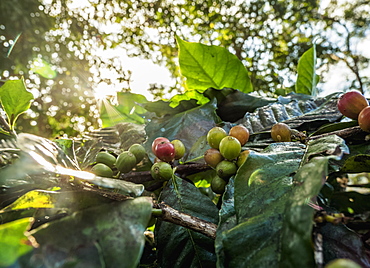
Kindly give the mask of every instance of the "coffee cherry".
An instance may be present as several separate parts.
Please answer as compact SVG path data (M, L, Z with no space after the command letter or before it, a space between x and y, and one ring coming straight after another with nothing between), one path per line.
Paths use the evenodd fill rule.
M107 152L102 152L104 151L100 152L96 155L96 162L98 163L102 163L106 165L111 168L113 167L116 161L116 158L111 154Z
M180 159L184 156L185 152L186 151L185 146L182 141L178 140L174 140L170 142L174 145L175 153L174 159L176 160Z
M352 119L357 120L360 113L363 109L369 105L368 101L367 100L360 92L356 91L349 91L344 94L338 99L337 106L339 111L345 116Z
M246 144L246 143L249 139L250 134L248 129L242 125L237 125L233 127L232 127L229 132L229 136L233 136L233 137L237 138L241 145L242 146Z
M291 140L291 130L289 126L284 123L278 123L274 125L273 126L271 130L271 136L274 141L279 142L290 142Z
M239 141L234 137L230 136L225 136L221 141L219 146L219 150L221 154L224 158L228 160L232 160L238 157L241 151L241 145Z
M152 151L155 155L155 149L158 143L163 142L170 142L169 139L168 139L164 137L159 137L155 139L152 143Z
M112 169L108 166L102 163L98 163L92 167L91 172L98 176L111 178L112 176L113 178L113 173Z
M141 161L142 161L146 154L145 148L140 144L132 144L128 150L130 152L135 156L136 160L136 164L137 164Z
M156 145L154 154L161 160L165 162L171 162L175 157L175 149L173 144L169 142L164 142L161 142Z
M204 159L207 164L212 167L215 168L219 162L220 163L223 159L224 161L224 158L221 154L219 150L212 148L211 148L207 150L206 151L204 155Z
M219 149L219 145L221 140L225 137L227 136L227 134L225 130L223 128L219 127L213 127L207 134L207 141L208 143L212 148Z
M352 260L350 259L338 258L340 259L335 259L329 262L325 267L326 268L361 268L361 266Z
M116 166L119 171L123 173L126 173L132 170L136 165L136 157L132 153L128 151L123 151L118 157L116 162Z
M211 181L211 188L214 193L218 194L222 194L226 191L225 190L227 183L225 180L216 175L216 176L213 177Z
M231 176L235 175L237 171L237 167L235 163L232 162L227 160L222 160L216 167L216 172L219 177L226 180L230 178Z
M153 164L151 168L151 175L155 180L159 180L163 181L168 180L172 178L173 172L171 165L165 162L158 162L154 164Z
M361 129L366 132L370 132L370 106L367 106L361 111L358 117L358 122Z

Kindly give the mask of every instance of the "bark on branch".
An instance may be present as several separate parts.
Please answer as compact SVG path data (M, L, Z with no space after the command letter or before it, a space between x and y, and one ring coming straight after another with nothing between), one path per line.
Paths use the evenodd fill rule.
M362 134L366 135L366 132L362 131L359 126L354 126L356 127L352 127L339 130L327 133L310 137L309 140L313 140L328 136L332 135L336 135L344 139L357 135L362 133Z
M217 225L213 223L204 220L190 215L185 213L180 212L173 208L163 203L159 203L154 207L161 209L162 213L159 218L165 221L173 223L203 234L210 238L215 239L216 235Z

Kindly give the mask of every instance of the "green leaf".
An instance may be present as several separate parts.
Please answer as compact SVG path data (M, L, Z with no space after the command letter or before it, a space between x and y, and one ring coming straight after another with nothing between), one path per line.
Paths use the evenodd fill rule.
M161 267L215 267L216 258L214 250L214 241L204 235L183 227L163 221L157 220L155 231L155 235L157 243L157 253L159 265ZM194 216L210 222L217 224L218 218L218 209L208 196L203 194L192 184L175 176L167 185L160 196L160 201L165 203L178 211Z
M222 197L222 204L221 208L219 212L219 221L216 235L215 244L215 248L217 256L217 262L220 268L225 263L226 259L223 248L223 242L225 238L223 231L227 232L231 229L237 225L237 221L234 200L234 194L235 188L234 181L234 177L231 177L226 187L225 192Z
M186 150L184 158L185 162L188 157L190 150L200 137L204 136L215 124L215 123L220 121L216 114L216 102L213 100L204 105L176 114L159 118L152 118L150 122L146 125L145 130L148 136L147 140L144 145L147 150L148 154L151 159L155 158L151 150L151 145L154 139L160 136L166 137L170 140L179 139L184 143Z
M40 246L34 250L33 255L29 258L30 267L40 267L36 263L43 262L43 266L58 261L61 267L137 267L145 244L144 232L151 216L152 204L150 198L140 197L135 199L107 204L96 207L89 208L45 225L40 226L33 234ZM41 256L41 258L34 258L37 256Z
M51 196L51 192L39 190L33 190L35 191L30 191L17 199L17 200L2 210L0 210L0 213L4 211L15 210L25 209L36 208L54 208L54 200L52 194Z
M95 158L97 153L103 148L103 144L102 139L97 138L97 139L86 140L66 139L60 138L53 141L59 146L66 155L76 163L78 163L78 165L81 170L85 170L88 166L95 162Z
M270 130L272 126L278 122L283 122L287 124L292 128L299 128L308 131L315 130L322 125L330 122L334 122L344 116L338 111L337 107L338 93L331 94L324 97L314 98L308 95L302 94L294 94L284 97L279 97L276 102L257 108L254 113L246 113L244 117L239 122L249 129L251 133L262 132L260 131Z
M320 78L316 74L316 49L314 44L313 47L306 51L299 60L297 70L298 68L298 75L297 80L295 85L295 89L296 93L301 93L314 96L317 96L317 90L316 86Z
M49 63L44 60L39 58L35 58L32 64L31 71L40 75L45 78L49 79L53 79L57 76L57 72L53 69Z
M297 174L294 177L295 186L293 188L285 207L283 225L280 235L282 243L281 248L281 256L280 267L314 267L314 254L312 246L312 220L314 211L308 204L319 192L328 174L328 161L332 156L326 157L315 157L308 163L298 170Z
M246 93L253 91L251 82L246 69L240 60L226 49L222 47L214 46L209 46L198 43L192 43L181 40L178 36L176 38L179 48L179 61L181 74L186 77L186 84L189 89L196 89L202 92L211 87L217 89L222 89L226 87L236 89Z
M323 245L323 258L325 262L324 265L328 263L329 261L340 258L345 258L350 259L354 261L358 264L358 267L370 267L370 263L367 252L368 252L367 248L365 247L366 243L364 243L362 237L356 232L350 229L344 224L340 223L340 225L326 224L320 227L318 231L322 236Z
M30 223L33 218L24 218L15 221L0 225L0 267L7 267L11 265L21 256L32 250L32 247L26 244L27 238L24 233L29 229Z
M172 102L169 102L162 100L157 101L153 102L149 102L147 103L142 106L150 112L151 112L155 113L157 117L165 116L168 115L172 115L180 113L197 107L199 106L198 101L194 99L186 100L185 101L184 99L180 101L176 107L173 107Z
M218 257L218 267L314 267L314 258L312 244L312 219L314 211L308 204L319 192L328 174L328 163L330 159L338 159L347 149L344 140L333 135L328 137L316 140L308 144L306 149L297 143L273 143L262 152L258 153L251 152L247 160L239 169L235 177L234 212L232 208L232 191L228 190L225 195L220 213L221 218L217 233L216 250ZM330 149L322 152L322 148ZM305 159L304 164L301 163L301 159ZM337 148L335 151L330 148Z
M239 91L234 91L226 96L224 100L218 105L218 110L217 112L223 121L234 122L242 118L247 112L252 113L258 108L268 105L268 104L277 102L277 100L273 98L263 97L259 96L255 96L251 94L247 94Z
M9 124L12 130L14 129L14 125L19 115L26 111L30 108L31 102L34 98L32 94L28 91L26 89L23 78L18 80L10 80L6 81L4 85L0 87L0 97L1 103L7 115Z
M172 107L176 107L180 105L185 101L192 100L197 100L196 104L198 105L202 105L210 101L207 97L200 93L196 90L188 90L184 92L186 93L180 94L178 94L174 96L170 99L171 104L169 105Z
M110 127L123 122L127 122L139 124L144 124L145 122L143 115L146 111L141 104L147 103L147 99L143 95L126 92L118 92L117 97L118 105L114 105L110 102L106 100L102 100L101 104L100 113L100 117L102 121L102 127Z

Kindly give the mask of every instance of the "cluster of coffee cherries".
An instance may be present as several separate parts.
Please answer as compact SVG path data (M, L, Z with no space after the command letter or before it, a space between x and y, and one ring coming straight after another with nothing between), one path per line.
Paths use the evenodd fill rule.
M105 177L110 177L108 178L114 177L120 173L127 173L136 167L136 165L142 161L146 155L145 148L140 144L132 144L128 150L123 152L116 157L115 155L109 152L105 151L100 151L96 156L95 160L96 164L92 167L91 172L98 176ZM114 172L114 170L118 172Z
M177 139L171 141L167 138L163 137L157 137L152 143L152 151L156 158L154 163L151 168L151 174L154 180L165 181L171 179L173 175L173 171L171 163L175 160L181 159L184 155L186 150L183 142Z
M358 121L359 126L362 130L366 132L370 132L370 107L367 99L360 92L356 91L350 91L343 94L338 100L337 105L338 109L343 115L347 117Z
M222 127L215 127L209 130L207 134L207 141L211 148L205 151L204 158L205 162L216 171L216 175L212 178L211 185L211 190L217 194L222 194L225 190L226 185L231 176L235 175L238 169L246 160L250 152L249 150L242 151L242 146L244 146L249 139L249 130L245 127L241 125L236 125L230 129L229 134Z

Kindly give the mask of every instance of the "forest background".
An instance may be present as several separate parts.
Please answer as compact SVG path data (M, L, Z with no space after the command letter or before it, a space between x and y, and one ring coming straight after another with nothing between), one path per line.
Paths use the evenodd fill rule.
M101 127L99 116L99 104L114 103L115 92L130 92L144 94L148 99L159 100L183 93L187 91L184 79L180 74L177 59L176 35L184 40L225 47L239 58L247 68L254 90L254 94L275 97L293 91L299 57L315 43L317 56L317 72L320 77L318 88L319 92L357 89L366 95L370 80L369 64L370 54L366 49L370 41L368 35L370 27L370 1L298 1L260 0L248 1L232 0L228 1L180 0L173 1L159 0L132 1L120 0L107 1L15 0L0 0L0 80L3 82L10 78L24 78L28 90L32 92L35 98L30 108L17 123L17 130L51 138L59 136L78 136L87 131ZM139 80L147 81L157 75L158 68L163 73L163 77L133 90L133 85ZM145 64L138 67L134 64L138 62ZM166 86L160 83L167 80Z

